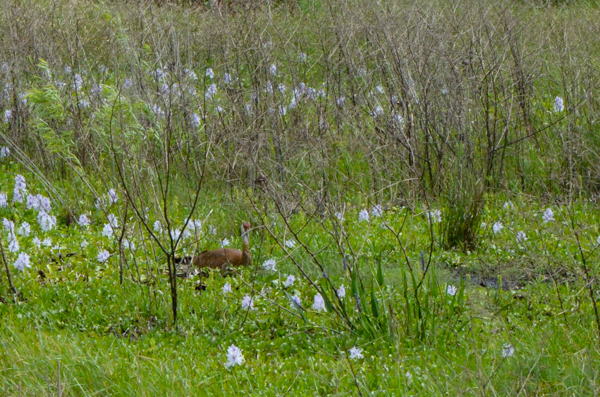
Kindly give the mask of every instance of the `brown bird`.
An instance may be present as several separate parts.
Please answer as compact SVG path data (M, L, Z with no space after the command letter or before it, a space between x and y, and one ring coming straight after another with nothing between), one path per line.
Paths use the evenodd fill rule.
M228 248L224 248L208 251L204 251L198 255L193 257L192 262L196 268L209 268L220 269L223 273L229 264L236 267L241 266L251 266L252 262L252 258L250 250L249 233L251 226L247 221L241 224L242 250Z

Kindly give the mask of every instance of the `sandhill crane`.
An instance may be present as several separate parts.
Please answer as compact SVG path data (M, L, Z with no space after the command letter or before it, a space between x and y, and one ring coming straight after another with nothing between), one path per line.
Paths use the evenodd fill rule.
M252 262L252 258L250 250L249 233L251 226L247 221L241 224L242 250L227 248L222 248L209 251L204 251L198 255L193 257L191 261L194 266L199 269L208 267L209 268L220 269L223 273L229 265L237 267L240 266L251 266Z

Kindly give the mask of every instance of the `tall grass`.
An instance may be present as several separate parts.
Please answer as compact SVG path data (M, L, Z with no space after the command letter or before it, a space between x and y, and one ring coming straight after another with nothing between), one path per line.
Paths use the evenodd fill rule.
M116 143L132 147L127 155L155 159L167 132L179 154L171 165L188 177L192 159L208 156L209 183L256 187L259 176L297 197L296 180L335 197L343 196L348 190L365 193L382 200L404 200L422 194L440 195L462 161L481 171L487 188L516 188L530 193L567 192L571 195L595 194L598 176L592 148L595 143L597 102L591 94L598 87L598 52L587 36L597 30L595 9L584 6L539 8L527 4L467 2L372 3L356 1L258 7L244 12L211 12L201 8L172 5L157 6L154 2L124 3L70 3L57 0L42 2L3 2L0 13L5 29L0 57L5 63L1 77L4 90L0 107L13 113L3 126L3 136L52 176L68 172L63 164L78 164L88 171L107 166ZM554 113L553 104L556 96L564 97L565 111ZM80 91L73 88L78 74L83 77ZM155 141L136 141L135 136L156 137ZM217 94L205 95L211 84L216 84ZM27 93L34 93L26 104L20 99ZM208 67L216 73L214 78L205 77ZM103 91L92 93L94 85L100 85ZM194 70L197 80L185 72Z

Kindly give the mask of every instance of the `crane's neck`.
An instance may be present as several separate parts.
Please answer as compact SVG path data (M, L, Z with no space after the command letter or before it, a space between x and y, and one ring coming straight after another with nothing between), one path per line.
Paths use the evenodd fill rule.
M242 233L242 243L243 251L249 251L250 248L249 233L246 231Z
M241 230L242 244L242 260L245 265L250 265L252 260L252 258L250 248L249 234L249 230L247 230L242 226Z

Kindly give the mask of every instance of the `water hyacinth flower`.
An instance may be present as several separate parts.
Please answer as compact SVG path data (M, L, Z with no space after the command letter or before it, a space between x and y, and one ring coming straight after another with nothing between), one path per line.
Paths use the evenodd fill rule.
M452 285L448 285L446 290L447 294L451 296L455 296L457 291L457 290L456 286Z
M349 350L350 355L350 359L355 360L364 358L362 349L359 348L355 346Z
M46 246L47 247L53 246L52 245L52 240L50 238L46 238L42 241L42 245Z
M288 275L288 276L284 282L283 281L283 286L286 288L292 287L296 279L294 275Z
M80 244L80 246L83 250L84 249L89 245L88 241L84 239Z
M158 87L158 92L160 96L165 97L169 95L170 91L170 89L169 87L165 82Z
M392 118L392 122L399 128L403 128L404 124L405 124L405 120L402 115L398 114L400 113L395 113Z
M115 215L111 213L110 212L107 216L108 223L115 229L116 229L120 226L119 225L118 221Z
M218 107L216 109L218 113L222 113L224 109L220 106L216 106Z
M89 226L90 225L90 221L86 214L81 214L78 220L78 224L83 227Z
M277 68L275 64L272 64L270 67L270 73L275 76L277 75Z
M78 107L82 109L85 109L89 107L90 106L90 102L84 99L81 99L78 103Z
M503 228L504 227L502 223L499 221L498 221L493 224L492 229L495 234L499 233Z
M442 221L441 212L439 209L437 209L430 211L428 214L428 218L430 222L435 223L439 223Z
M196 113L193 113L191 122L191 126L195 129L197 129L199 128L201 124L201 120L200 116Z
M218 90L216 84L212 83L207 89L205 94L205 98L207 99L211 99L217 94Z
M528 239L526 235L523 231L519 231L517 234L516 239L517 243L525 242Z
M18 256L16 260L13 265L17 270L24 271L25 268L30 268L30 257L27 253L21 252Z
M228 73L224 73L224 75L223 80L225 84L230 84L232 82L232 78L230 74Z
M108 223L104 224L102 234L102 235L109 238L112 237L113 233L113 229L111 225Z
M160 68L155 69L157 70L151 71L151 75L156 79L161 79L165 76L165 72Z
M371 212L374 217L381 217L383 214L383 209L381 205L375 205L372 209L372 211Z
M205 76L211 79L215 77L214 72L212 68L208 68L207 70L206 68Z
M554 105L554 111L555 113L559 113L564 111L564 102L562 98L563 97L558 96L555 98Z
M21 191L26 189L26 183L25 179L22 175L18 174L20 175L15 176L14 181L15 179L15 186L14 190L17 191Z
M369 214L367 210L365 209L364 209L359 212L359 222L366 221L370 220L369 219Z
M92 87L91 91L90 91L92 95L96 96L100 96L102 94L103 90L102 86L98 84L94 84Z
M14 229L15 227L14 222L11 221L6 218L3 218L3 225L5 229L9 234L10 235L14 235Z
M8 203L8 199L6 194L2 192L0 192L0 207L7 207Z
M270 94L274 93L273 92L273 86L271 81L267 81L265 87L265 91Z
M284 107L286 106L280 105L278 108L279 114L283 116L285 116L287 112L286 108Z
M510 344L506 343L508 344L504 344L502 350L502 357L505 358L510 357L514 355L514 347Z
M314 298L312 308L317 311L325 311L326 309L324 300L321 294L319 293L317 293Z
M225 295L232 292L232 288L230 283L227 282L223 287L222 291L223 295Z
M161 233L163 230L161 222L157 220L157 221L154 222L153 226L153 230L158 233Z
M243 356L242 352L239 348L232 344L228 347L227 352L227 361L225 364L225 368L230 368L236 365L241 365L243 364L245 360Z
M5 110L4 117L4 122L7 123L12 119L12 111L10 110Z
M294 294L294 296L292 296L292 300L290 303L290 308L293 309L300 309L302 308L301 303L301 299L299 295L298 294Z
M345 286L342 284L337 291L337 294L339 298L343 298L347 295L346 294Z
M38 249L41 245L42 241L36 236L32 241L32 242Z
M262 266L265 270L270 271L276 271L276 261L273 259L269 259L264 262L263 262Z
M157 117L164 117L165 115L165 113L159 105L155 104L154 103L151 107L151 110L153 114Z
M122 245L127 249L131 251L134 251L136 247L134 243L131 240L124 238L122 240Z
M170 234L173 241L178 241L181 235L181 230L177 229L174 229L170 231Z
M297 101L295 97L292 97L292 98L289 105L288 104L288 108L293 110L294 109L295 109L297 105Z
M345 101L345 97L344 96L340 96L336 101L337 106L339 107L343 107Z
M40 211L38 215L38 223L41 229L45 232L50 230L54 228L56 224L56 217L52 215L47 214L45 211Z
M295 246L296 245L294 240L293 240L290 239L285 241L285 246L288 248L294 248Z
M506 209L510 209L514 208L514 206L512 202L511 201L507 201L503 204L503 208Z
M543 217L543 222L546 223L555 220L553 211L551 208L547 208L544 212Z
M28 194L26 200L26 205L28 209L33 209L37 211L42 211L49 212L51 208L50 202L49 198L45 197L40 194L34 195Z
M80 74L75 74L73 88L78 91L81 91L83 84L83 79Z
M13 253L17 252L21 249L20 248L19 244L16 238L12 238L9 243L8 246L8 250Z
M97 256L97 260L101 263L104 263L110 257L110 253L106 250L103 250L99 252Z
M28 222L23 222L17 231L19 235L25 236L29 236L30 232L31 232L31 228Z
M250 310L254 310L254 300L248 295L247 295L242 299L242 303L241 305L243 309Z
M197 76L195 72L196 71L191 70L187 71L189 70L185 69L184 72L187 76L189 78L193 80L197 80Z
M224 238L221 242L221 247L225 247L229 246L230 242L228 238Z
M300 62L305 63L307 60L307 54L303 52L299 54L299 56Z
M39 211L40 207L40 204L38 198L34 195L28 194L26 198L26 205L27 209L33 209L37 211Z
M286 86L282 83L281 82L278 86L278 91L283 94L284 93L286 92Z
M108 192L109 204L116 204L118 200L118 195L114 189L110 189Z
M188 228L198 233L201 231L202 227L202 221L200 220L191 220L188 224Z
M123 85L123 89L127 90L130 89L133 85L132 79L128 78L127 77L124 81Z
M23 202L23 197L20 190L16 190L16 188L13 193L13 200L12 198L13 203L19 203Z
M9 157L10 153L10 149L8 147L4 146L0 148L0 158L4 158Z

